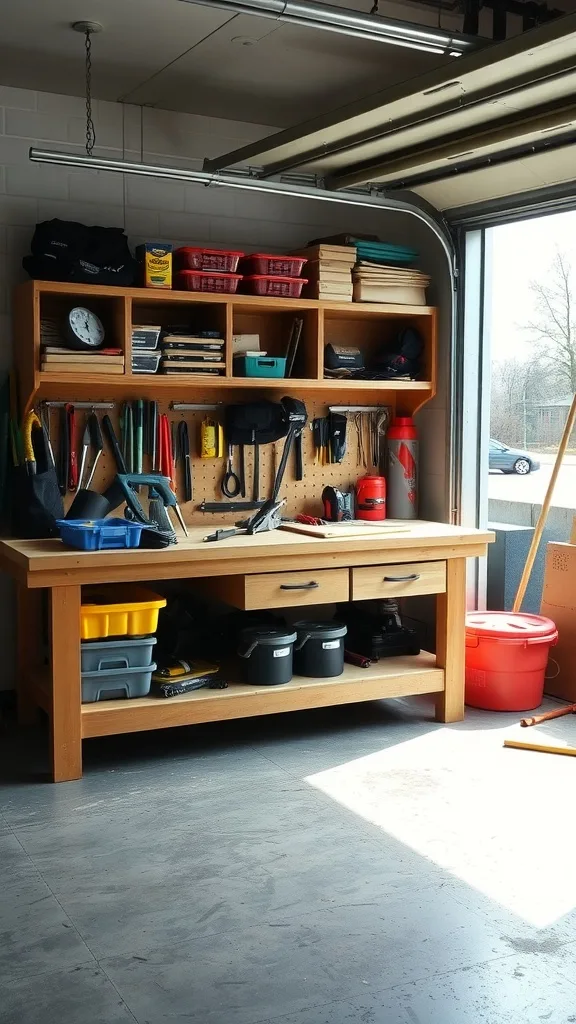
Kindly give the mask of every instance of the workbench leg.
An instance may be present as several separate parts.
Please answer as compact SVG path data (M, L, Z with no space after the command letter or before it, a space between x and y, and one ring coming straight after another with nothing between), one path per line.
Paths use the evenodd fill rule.
M446 593L437 596L436 650L437 664L445 670L445 690L436 696L436 720L442 722L457 722L464 718L465 637L466 593L466 558L448 558L447 563Z
M52 772L54 782L71 781L82 777L81 702L80 630L81 587L76 585L55 587L51 590L50 638L51 642L52 702L50 722Z
M19 725L33 725L37 719L37 709L31 677L32 669L40 667L43 631L42 610L43 591L39 590L30 590L18 584L16 594L17 603L16 640L16 655L17 711Z

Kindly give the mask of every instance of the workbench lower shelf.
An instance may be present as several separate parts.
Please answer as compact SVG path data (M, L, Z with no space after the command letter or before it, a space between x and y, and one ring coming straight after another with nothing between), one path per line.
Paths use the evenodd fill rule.
M444 670L437 667L435 655L423 652L419 655L384 659L364 670L346 664L343 675L332 678L311 678L294 676L290 683L269 687L244 685L232 683L224 690L201 689L169 699L147 697L130 700L112 700L81 706L81 735L85 738L234 719L349 703L401 697L409 695L442 692L444 688Z

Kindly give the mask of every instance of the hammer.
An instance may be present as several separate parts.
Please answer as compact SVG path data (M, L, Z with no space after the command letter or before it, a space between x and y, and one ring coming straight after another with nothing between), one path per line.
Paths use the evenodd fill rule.
M576 703L574 703L540 715L524 718L520 722L520 726L525 727L535 726L544 722L571 714L576 714Z

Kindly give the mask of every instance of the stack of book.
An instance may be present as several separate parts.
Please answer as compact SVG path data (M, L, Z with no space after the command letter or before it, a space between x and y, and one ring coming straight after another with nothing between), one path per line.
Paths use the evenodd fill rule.
M92 350L74 350L67 346L63 337L57 320L47 317L41 319L40 331L41 337L41 371L45 373L73 373L78 374L86 372L95 373L120 374L124 372L125 359L123 351L118 348L103 348Z
M73 373L78 374L86 372L95 373L123 374L125 362L123 349L115 348L103 348L92 350L75 350L67 346L63 337L59 321L52 317L42 317L40 324L41 360L41 371L47 373Z
M401 268L360 259L353 271L353 301L375 302L414 305L426 305L426 289L430 282L430 277L413 268Z
M62 346L46 345L42 350L41 372L82 374L86 372L91 373L123 374L125 362L123 350L114 348L103 348L93 352L85 351L76 351Z
M351 272L356 260L356 249L352 246L336 245L320 243L302 250L295 254L304 257L309 261L306 265L306 276L308 280L304 293L308 297L334 301L351 301L353 293Z
M162 352L160 364L161 372L165 374L183 374L205 376L214 376L221 375L225 372L224 339L177 334L166 334L161 343Z

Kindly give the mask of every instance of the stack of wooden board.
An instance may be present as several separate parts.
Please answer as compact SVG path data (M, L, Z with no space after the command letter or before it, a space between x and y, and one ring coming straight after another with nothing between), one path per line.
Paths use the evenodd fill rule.
M392 303L412 305L426 305L426 289L430 282L430 277L413 268L403 268L360 260L356 265L353 272L353 301Z
M85 372L96 373L123 374L125 362L123 349L113 347L90 350L74 350L66 345L58 320L52 317L42 317L40 324L41 360L41 371L45 373L72 373L77 374Z
M295 254L306 258L308 262L305 267L305 272L308 282L303 293L308 297L334 301L352 301L352 281L351 272L356 260L356 249L351 246L334 245L321 243L302 250Z
M125 363L124 355L121 349L114 349L110 348L97 350L93 352L81 351L75 351L61 346L45 346L42 351L42 357L41 368L42 372L63 373L92 373L123 374Z
M162 352L160 367L162 373L167 374L216 375L220 375L225 371L224 350L225 341L220 338L210 338L179 334L166 334L161 342Z

